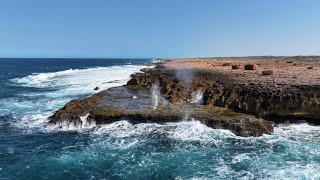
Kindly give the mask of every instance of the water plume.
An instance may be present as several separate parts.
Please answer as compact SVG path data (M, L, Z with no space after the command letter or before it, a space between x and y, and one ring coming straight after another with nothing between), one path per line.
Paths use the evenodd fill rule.
M181 81L188 87L186 88L189 88L192 82L194 74L194 71L191 69L186 69L184 68L180 69L180 68L176 70L176 77Z
M203 104L203 92L199 91L195 92L192 92L191 97L191 103L198 104L200 105Z
M183 62L176 70L176 76L179 81L182 82L183 85L185 89L186 97L187 95L187 99L188 103L190 101L190 97L192 86L192 84L194 76L194 70L190 68L187 64L183 64Z
M152 96L152 101L153 109L156 109L158 107L159 101L161 95L160 94L160 90L159 85L155 83L155 84L152 85L152 90L151 88Z

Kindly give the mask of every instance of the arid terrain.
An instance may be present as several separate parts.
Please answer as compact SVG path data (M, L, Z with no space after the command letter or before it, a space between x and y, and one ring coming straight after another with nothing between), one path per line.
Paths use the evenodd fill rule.
M296 57L253 57L209 58L171 59L166 61L165 67L172 69L195 69L199 70L201 69L210 70L224 74L234 79L234 83L264 83L279 84L302 85L320 85L320 57L314 56L307 57L301 56ZM256 70L245 70L244 66L248 64L255 65ZM264 71L269 71L269 70L273 71L273 75L270 76L261 74ZM232 69L232 65L238 65L240 69Z

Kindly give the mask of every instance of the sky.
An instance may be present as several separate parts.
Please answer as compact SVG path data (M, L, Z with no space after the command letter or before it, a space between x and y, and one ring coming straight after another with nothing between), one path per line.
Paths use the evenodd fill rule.
M0 57L31 57L114 58L136 58L201 57L226 56L285 55L320 55L320 0L315 0L0 0Z

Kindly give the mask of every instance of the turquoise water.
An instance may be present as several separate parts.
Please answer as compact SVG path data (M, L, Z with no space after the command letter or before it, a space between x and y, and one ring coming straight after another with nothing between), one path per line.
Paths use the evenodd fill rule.
M144 67L143 63L150 62L150 60L90 60L86 59L60 60L13 59L8 60L0 60L0 81L1 85L0 94L0 179L320 179L320 128L303 123L294 125L277 127L274 134L255 138L244 138L238 137L226 130L217 130L209 128L196 121L164 124L132 124L125 120L107 125L73 131L44 128L45 119L71 99L85 97L95 93L94 87L99 86L101 90L124 84L129 79L129 75Z

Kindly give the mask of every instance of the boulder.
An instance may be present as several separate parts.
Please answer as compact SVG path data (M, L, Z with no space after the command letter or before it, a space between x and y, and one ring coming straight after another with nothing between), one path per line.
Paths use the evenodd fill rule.
M240 69L242 67L239 65L232 65L232 69Z
M306 68L312 70L313 68L313 66Z
M130 79L127 83L127 85L138 85L137 79L135 78Z
M262 75L267 76L273 75L273 70L264 70L263 72L262 70Z
M256 70L256 65L252 64L246 64L244 67L245 70Z

